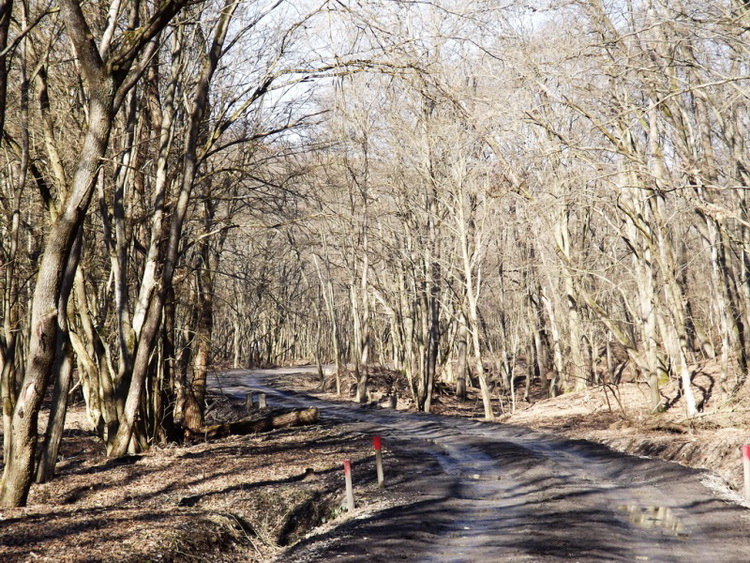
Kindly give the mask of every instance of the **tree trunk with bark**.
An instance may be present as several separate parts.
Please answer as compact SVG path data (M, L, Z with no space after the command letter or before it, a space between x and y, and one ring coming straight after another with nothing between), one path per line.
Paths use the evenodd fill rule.
M159 287L151 296L145 309L143 328L137 346L130 385L121 422L116 436L108 452L111 457L118 457L126 454L132 436L139 404L147 379L151 355L155 347L167 292L172 285L179 257L181 236L199 166L199 139L209 107L209 95L210 85L224 51L224 46L230 23L239 4L234 0L226 0L207 56L203 63L190 106L188 125L183 154L183 164L180 188L171 219L169 235L166 245Z
M65 270L68 265L75 239L82 225L94 188L101 160L106 152L113 114L115 87L114 79L106 74L99 61L93 62L79 52L85 71L90 96L88 129L71 191L63 212L52 227L41 263L34 293L31 323L31 343L24 378L9 430L11 435L8 459L0 488L0 504L4 506L19 506L25 504L31 483L36 445L37 419L40 406L55 361L58 332L59 299L61 294ZM77 51L93 48L86 39L88 31L79 7L63 1L64 10L69 16L69 32L73 35Z
M468 333L465 316L462 311L459 316L456 340L456 370L455 375L456 383L455 394L460 401L465 401L467 397L466 372L467 364L468 337Z
M8 445L8 459L0 486L0 506L19 506L26 503L33 475L37 435L38 412L57 357L59 315L67 312L67 303L60 303L66 269L78 267L71 263L72 250L88 210L102 162L108 147L117 98L126 92L119 89L135 60L161 30L181 8L181 2L169 1L162 5L147 26L139 28L117 56L107 57L106 44L101 54L80 5L72 0L61 0L60 5L67 31L79 63L88 95L87 127L72 184L49 231L34 290L30 327L31 341L24 377L10 425L4 430L11 435Z

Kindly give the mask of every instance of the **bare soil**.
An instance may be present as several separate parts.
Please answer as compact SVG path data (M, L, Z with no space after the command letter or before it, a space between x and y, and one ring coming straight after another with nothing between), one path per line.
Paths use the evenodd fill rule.
M663 409L654 413L649 405L648 388L645 382L630 382L617 385L601 385L578 392L569 392L554 398L546 398L546 391L534 386L530 391L528 401L524 400L523 378L518 378L515 392L516 400L512 402L507 393L496 393L493 401L498 423L512 424L555 433L566 438L588 440L604 444L617 451L672 461L690 467L707 469L717 474L734 492L740 492L743 486L741 446L750 443L750 381L729 401L718 389L718 368L712 361L700 366L693 366L692 388L697 402L701 407L698 417L688 418L679 382L673 379L660 387ZM460 403L444 385L433 402L432 412L436 414L483 419L483 408L478 389L469 389L467 400ZM370 375L370 388L373 401L385 406L387 395L395 391L399 394L398 409L414 410L404 380L395 380L393 372L377 368ZM320 393L317 389L319 383L308 376L279 380L280 385L321 395L330 400L338 399L332 392Z
M386 491L376 488L370 435L356 424L326 422L306 427L154 448L144 454L116 460L105 458L103 447L88 426L81 405L69 417L56 479L51 483L33 486L27 508L0 510L0 561L259 561L284 560L284 549L305 537L314 528L335 537L351 519L416 502L421 494L407 478L407 471L437 471L435 460L412 444L387 443L384 453L390 476ZM667 411L654 414L649 411L645 385L627 382L616 388L604 386L551 399L524 401L521 387L514 405L506 398L497 401L498 422L523 425L575 438L601 442L617 450L671 460L689 466L710 469L736 492L742 487L741 446L747 441L750 416L748 389L733 402L722 404L711 395L713 377L702 375L693 380L704 410L697 419L687 421L677 385L672 381L662 389ZM449 393L437 395L433 413L474 418L483 416L477 391L472 389L467 402L457 402ZM210 398L209 422L233 421L245 415L244 405L215 393ZM351 515L343 508L343 460L351 458L358 479L357 508ZM396 390L405 398L406 391L394 373L380 370L373 372L371 390L375 402ZM333 394L320 392L316 378L307 374L279 378L278 385L335 399ZM401 400L398 409L412 409L409 399Z

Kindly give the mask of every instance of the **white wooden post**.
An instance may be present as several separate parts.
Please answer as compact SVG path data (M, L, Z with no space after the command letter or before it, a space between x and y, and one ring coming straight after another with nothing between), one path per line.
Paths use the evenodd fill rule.
M353 492L353 487L351 469L351 462L349 459L345 459L343 463L344 465L344 469L346 488L346 499L347 509L349 512L353 512L355 508Z
M382 459L381 445L381 441L380 436L376 435L373 438L373 444L375 452L376 462L376 467L378 483L379 488L384 488L384 475Z

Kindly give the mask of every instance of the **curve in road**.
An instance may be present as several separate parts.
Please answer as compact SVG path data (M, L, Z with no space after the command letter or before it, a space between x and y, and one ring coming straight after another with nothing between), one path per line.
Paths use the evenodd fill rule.
M707 473L672 463L622 454L595 443L569 440L521 427L457 418L362 407L354 403L333 402L272 387L265 382L270 377L306 371L306 368L230 371L214 381L225 393L241 397L251 391L265 392L271 405L288 407L317 406L323 418L363 424L370 431L430 453L442 471L417 476L422 494L417 502L349 523L341 537L308 540L285 554L285 560L306 561L327 560L366 561L408 560L429 562L526 561L637 561L732 562L749 561L750 520L746 508L719 497L705 484Z

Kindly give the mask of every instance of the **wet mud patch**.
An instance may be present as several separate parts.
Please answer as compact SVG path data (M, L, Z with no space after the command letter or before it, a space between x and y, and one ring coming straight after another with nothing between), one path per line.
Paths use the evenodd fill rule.
M641 528L647 529L651 529L655 528L665 530L679 537L687 537L689 534L681 520L677 517L672 509L668 507L661 506L621 505L616 508L625 513L628 517L629 521Z

